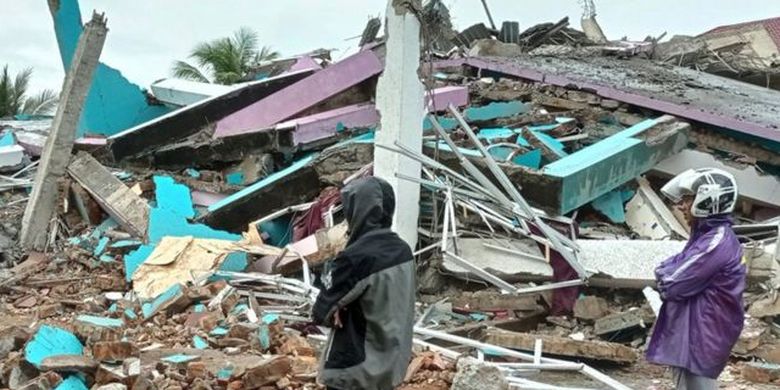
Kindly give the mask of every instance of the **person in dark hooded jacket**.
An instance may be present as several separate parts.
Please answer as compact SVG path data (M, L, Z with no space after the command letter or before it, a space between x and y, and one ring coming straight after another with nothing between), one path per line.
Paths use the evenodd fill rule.
M320 372L320 381L331 389L392 389L402 382L411 357L415 296L415 266L411 249L391 228L395 205L395 199L392 188L386 181L371 176L353 181L342 190L342 203L349 230L347 247L337 256L326 264L322 277L323 287L312 309L313 322L332 327Z

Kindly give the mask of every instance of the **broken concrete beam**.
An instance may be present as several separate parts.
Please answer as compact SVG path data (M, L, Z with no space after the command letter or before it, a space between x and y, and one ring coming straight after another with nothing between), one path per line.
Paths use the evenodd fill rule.
M60 373L78 373L93 374L97 368L98 363L92 359L86 357L82 355L55 355L45 358L40 365L40 369L44 371L54 371Z
M543 199L548 198L547 205L554 207L556 214L565 214L593 200L651 169L661 160L682 150L687 142L686 133L690 126L686 123L677 121L672 117L665 116L658 119L648 120L545 166L541 173L558 183L552 187L535 188L545 194ZM551 190L556 195L550 196Z
M534 295L522 295L520 296L491 291L480 291L472 293L465 292L457 297L451 298L453 307L469 310L478 311L487 311L491 312L500 311L535 311L543 308L537 302L538 296Z
M625 210L626 222L632 229L636 233L645 238L656 240L675 238L687 239L689 235L687 231L674 216L671 211L656 192L651 188L648 181L643 176L636 179L639 185L635 196L626 205Z
M742 366L740 372L744 379L754 383L770 383L780 379L780 365L771 363L751 362L745 362Z
M94 14L92 21L85 26L66 76L56 114L39 164L33 189L23 217L20 243L25 248L43 249L48 238L49 224L55 209L58 195L58 181L64 174L69 161L77 131L77 127L85 102L92 78L105 42L107 29L103 15Z
M97 342L92 345L92 355L94 359L103 362L112 362L123 361L128 358L139 356L139 350L133 343L126 341L105 341L103 342Z
M155 81L150 87L156 99L166 104L180 107L187 106L208 98L225 94L241 86L240 84L231 86L212 83L208 83L172 78Z
M733 174L738 183L750 183L750 185L740 187L740 198L748 199L758 204L776 207L780 207L780 179L776 176L763 173L754 166L747 166L740 168L734 164L719 160L712 154L690 149L686 149L661 161L653 167L653 172L661 174L666 177L672 177L688 169L694 169L708 167L721 169Z
M564 356L573 358L613 362L623 364L631 364L637 360L638 354L634 349L620 344L601 341L579 341L568 338L538 334L520 333L494 329L487 329L484 342L502 347L530 351L534 351L536 340L542 340L543 352L547 354Z
M22 168L25 156L25 149L19 145L11 145L7 146L0 146L0 172L5 172Z
M591 321L597 320L609 314L609 306L607 302L604 298L593 296L586 296L578 299L575 303L573 311L575 317L579 319Z
M166 106L150 104L143 90L137 85L131 83L117 70L98 62L94 76L82 78L89 93L84 93L86 99L81 118L78 124L78 136L88 133L110 135L161 115L169 111ZM65 73L71 73L75 67L73 59L79 57L77 43L89 25L82 27L81 14L77 0L49 1L49 7L53 19L55 32Z
M271 384L284 377L292 370L292 362L290 358L286 356L275 356L254 366L246 368L243 380L246 389L254 389Z
M129 233L141 239L145 238L148 225L149 208L147 202L135 193L90 155L80 152L67 168L69 173L82 187L88 191L107 213Z
M330 228L324 228L317 231L316 233L291 244L290 246L294 253L286 253L284 257L274 256L266 256L258 260L252 264L252 271L270 274L279 274L288 275L301 271L302 264L298 254L305 258L309 267L315 267L320 265L340 252L346 245L348 236L346 223L341 223Z
M210 137L213 132L213 124L228 115L258 100L268 96L310 75L311 71L301 71L246 84L225 94L212 97L172 112L113 135L108 138L109 147L114 160L119 161L132 157L138 157L172 143L184 141L188 137L196 134L206 129L206 138Z
M445 111L450 104L456 107L463 107L468 105L469 99L468 88L461 86L447 86L433 89L432 92L432 97L427 94L425 96L425 106L429 112L436 112Z
M270 129L216 139L205 139L197 134L184 140L161 146L139 160L149 162L155 167L177 170L193 166L213 164L219 162L230 163L240 161L247 156L262 154L267 152L286 153L294 151L295 146L292 129Z
M641 310L631 310L623 312L609 315L596 320L594 324L594 334L601 336L605 336L620 331L622 331L638 327L648 328L652 321L652 316Z
M244 189L209 207L207 213L198 220L214 228L237 232L243 231L248 223L264 215L288 205L301 203L315 197L319 192L319 179L312 164L316 155L310 155Z
M77 337L72 333L60 328L48 325L42 325L38 330L30 341L26 345L24 349L25 359L37 367L48 357L60 355L83 355L83 346Z
M233 113L220 120L214 133L215 137L223 137L242 133L248 131L269 127L306 110L341 92L353 87L378 74L382 71L383 65L376 55L370 49L353 55L326 68L302 80Z
M293 129L293 143L297 146L301 146L305 149L310 149L305 145L336 137L341 132L347 129L374 128L379 121L378 113L372 104L357 104L290 120L277 124L274 129Z

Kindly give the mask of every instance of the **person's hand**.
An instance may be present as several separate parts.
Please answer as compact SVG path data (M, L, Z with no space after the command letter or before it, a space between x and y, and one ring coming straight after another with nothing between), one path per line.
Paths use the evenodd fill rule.
M334 316L333 320L334 328L339 329L343 327L343 325L341 321L339 313L341 309L337 309L334 313L333 318Z

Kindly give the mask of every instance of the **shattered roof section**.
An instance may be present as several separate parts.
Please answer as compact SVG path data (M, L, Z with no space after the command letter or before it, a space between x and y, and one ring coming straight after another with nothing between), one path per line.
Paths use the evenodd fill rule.
M780 49L780 17L766 19L722 26L717 27L702 34L699 37L710 34L719 33L750 27L763 26L778 47Z
M523 56L512 58L485 57L468 59L464 63L480 68L565 87L575 86L587 90L593 90L603 96L739 132L780 142L780 92L773 90L693 70L639 59L617 61L613 58L569 55L552 57L540 56Z

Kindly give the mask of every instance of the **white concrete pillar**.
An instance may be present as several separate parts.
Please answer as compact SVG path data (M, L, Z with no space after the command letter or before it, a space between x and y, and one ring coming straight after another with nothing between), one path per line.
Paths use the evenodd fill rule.
M380 126L376 133L375 143L392 146L397 141L415 151L422 151L422 124L425 112L424 107L424 90L418 74L420 63L420 24L414 14L403 5L404 1L388 0L386 15L386 49L385 68L379 79L376 94L376 105L381 115ZM396 178L396 172L419 178L421 169L419 162L389 151L375 147L374 154L374 175L384 179L392 185L396 198L396 208L393 228L413 249L416 245L419 210L419 184ZM420 0L412 0L416 7L420 5Z

